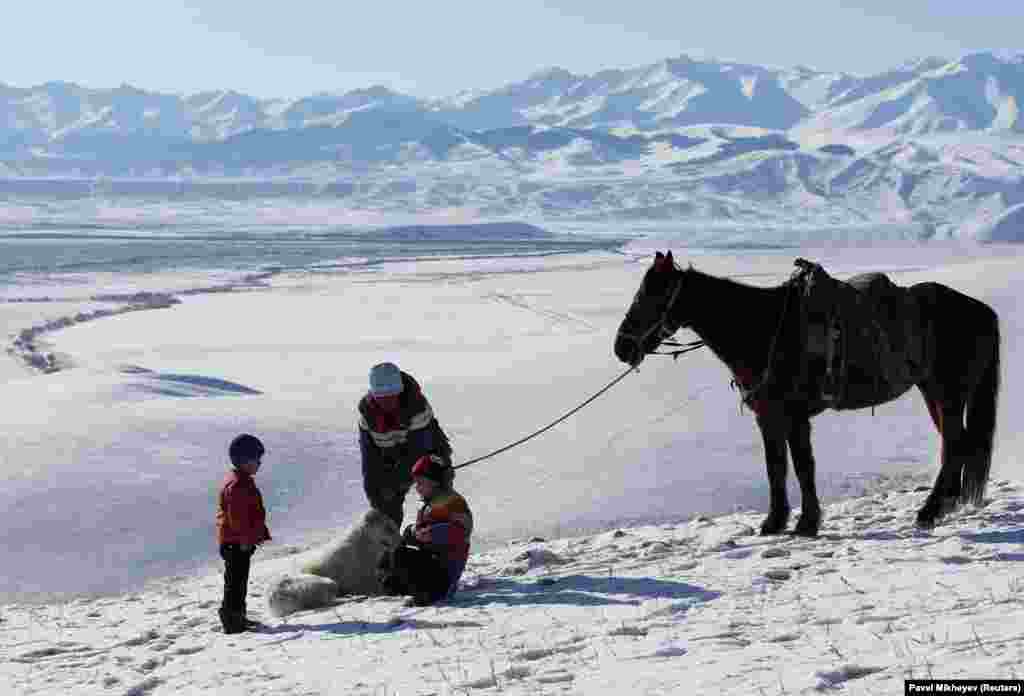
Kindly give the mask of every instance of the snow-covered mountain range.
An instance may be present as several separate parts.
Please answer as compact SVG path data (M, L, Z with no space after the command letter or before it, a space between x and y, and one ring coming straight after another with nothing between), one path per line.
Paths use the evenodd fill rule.
M904 236L1019 239L1024 215L1024 54L975 53L956 60L927 57L872 76L822 72L803 67L784 69L679 57L640 67L579 75L555 68L496 89L426 101L379 87L286 100L262 100L227 90L180 97L132 88L90 89L58 81L30 88L0 87L0 192L16 196L28 179L114 179L128 193L128 180L166 180L200 189L212 179L274 179L288 191L340 198L353 207L416 213L456 207L481 217L620 222L666 221L696 226L830 227L890 226ZM52 192L55 186L35 183L30 190Z

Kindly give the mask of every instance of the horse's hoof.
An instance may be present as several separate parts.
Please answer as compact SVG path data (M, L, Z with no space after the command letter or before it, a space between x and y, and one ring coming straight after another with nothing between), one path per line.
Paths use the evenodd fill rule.
M921 529L930 530L937 526L940 521L946 516L956 510L958 506L958 498L954 496L943 496L936 499L930 497L919 511L916 517L916 526Z
M770 514L763 522L760 531L760 535L764 536L771 535L777 535L784 532L788 523L789 513L782 515L778 515Z
M918 528L924 530L931 530L937 525L938 517L936 510L927 510L923 509L916 515L915 526Z

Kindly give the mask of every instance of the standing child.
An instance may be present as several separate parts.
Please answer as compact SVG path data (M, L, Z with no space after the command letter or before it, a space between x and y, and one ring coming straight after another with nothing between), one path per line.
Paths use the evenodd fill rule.
M240 434L231 442L228 453L233 469L226 477L219 496L219 505L216 517L219 552L225 563L223 600L219 613L224 632L228 634L240 633L258 624L246 618L246 598L251 559L256 547L271 538L266 522L266 516L260 492L253 478L260 468L265 449L259 439L249 434Z

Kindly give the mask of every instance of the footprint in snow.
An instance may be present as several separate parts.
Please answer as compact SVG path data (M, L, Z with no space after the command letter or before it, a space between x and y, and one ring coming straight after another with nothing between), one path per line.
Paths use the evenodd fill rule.
M956 554L952 554L954 555L940 556L940 560L946 564L955 565L965 565L974 562L974 559L968 556Z
M49 658L73 655L92 650L87 646L68 642L61 642L54 646L32 650L10 658L12 662L31 663Z
M478 679L469 681L458 684L457 688L461 690L478 689L488 689L497 688L499 685L494 676L488 676Z
M731 560L742 560L751 557L754 553L753 549L744 548L743 548L726 551L721 554L722 557Z
M178 648L172 652L174 655L185 656L196 654L204 650L208 647L204 645L197 645L193 646L189 646Z
M652 558L672 553L674 550L669 544L662 542L654 542L643 549L640 554L642 558Z
M649 620L655 618L669 616L676 616L687 612L699 603L697 600L689 599L673 602L667 602L664 600L646 600L641 606L642 615L640 620Z
M126 691L123 696L144 696L152 691L164 681L157 677L150 677Z
M670 642L662 645L657 648L652 655L652 657L659 657L663 658L674 657L685 655L688 651L686 647L680 643L676 642Z
M532 668L525 666L511 666L501 674L506 678L518 680L524 679L532 675Z
M814 689L819 691L830 690L840 688L843 683L848 681L865 677L878 672L884 671L884 668L878 667L869 667L853 665L846 665L834 670L822 671L818 671L814 673L815 682Z
M903 615L870 614L869 615L859 616L854 619L854 624L861 625L869 623L894 623L906 617Z
M583 650L585 645L576 644L553 648L548 648L534 649L522 651L510 657L513 661L526 662L531 662L562 654L563 655L571 654L579 652Z
M160 634L155 630L151 629L134 638L129 639L123 642L122 645L128 647L137 647L153 641L159 638Z
M766 642L773 643L784 643L799 640L802 636L802 634L788 632L775 635L768 638Z
M136 667L137 670L143 673L151 672L164 664L165 660L161 658L154 658L156 657L148 659Z

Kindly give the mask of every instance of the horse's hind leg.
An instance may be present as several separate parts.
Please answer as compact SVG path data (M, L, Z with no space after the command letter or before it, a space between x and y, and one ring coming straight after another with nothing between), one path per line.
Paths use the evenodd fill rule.
M801 489L801 513L794 531L795 535L814 537L818 535L821 522L821 509L816 489L815 466L811 442L811 426L809 418L795 419L789 433L788 440L795 472Z
M954 399L942 398L941 391L932 385L927 384L920 386L930 413L941 438L940 453L940 468L931 492L917 514L916 524L921 528L933 528L942 517L955 509L961 493L961 484L963 464L962 451L966 440L963 422L965 403L959 395Z
M762 437L764 447L770 495L770 512L761 525L760 535L770 535L779 534L785 531L790 514L790 508L787 497L786 486L787 469L788 465L786 436L788 419L782 414L766 414L757 416L757 421Z

